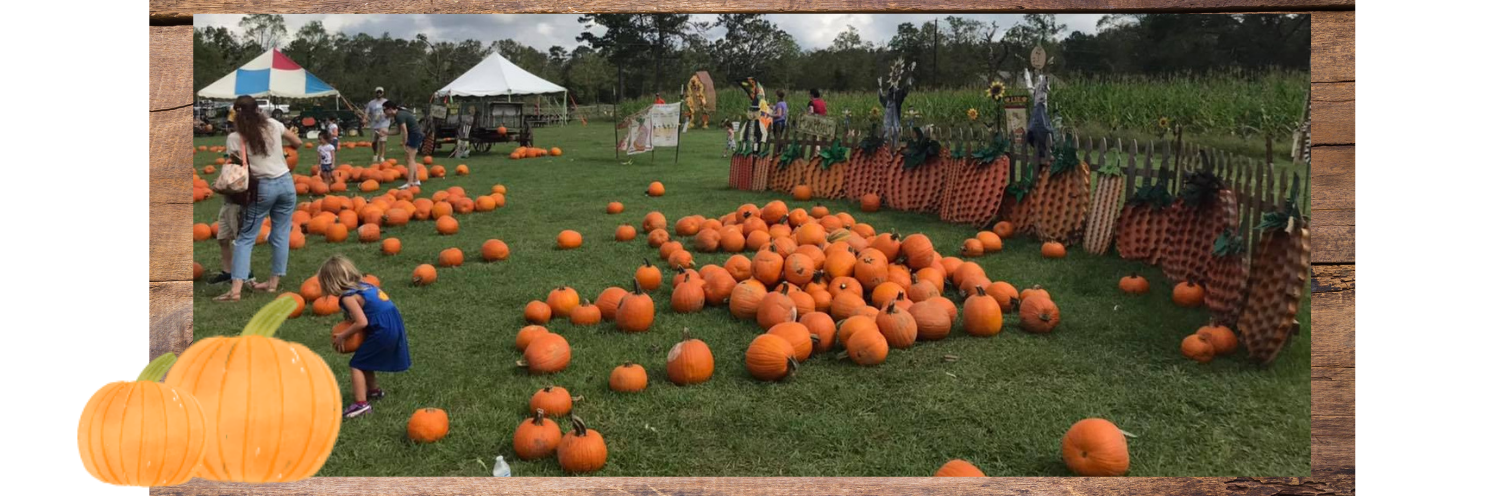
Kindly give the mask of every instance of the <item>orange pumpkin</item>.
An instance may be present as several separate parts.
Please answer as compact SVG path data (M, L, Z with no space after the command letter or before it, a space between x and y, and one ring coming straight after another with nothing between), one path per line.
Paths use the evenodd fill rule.
M339 312L340 308L338 296L330 295L325 295L314 300L313 307L313 312L315 316L324 316L333 314Z
M985 477L984 473L974 465L964 460L955 459L948 462L938 469L933 477Z
M552 317L552 311L550 306L546 303L539 301L533 300L526 305L524 309L524 318L529 323L539 325L546 324Z
M341 321L333 326L331 330L331 338L335 351L342 353L354 353L361 345L365 337L365 331L356 332L345 338L342 348L337 347L337 337L354 324L350 321Z
M1121 278L1118 284L1119 289L1125 293L1137 295L1149 292L1149 282L1143 277L1138 274L1132 274Z
M999 334L1003 327L1003 314L998 303L987 295L983 287L978 287L965 301L963 307L963 326L966 332L974 336L987 337Z
M256 313L239 337L216 336L199 339L183 353L166 377L164 384L196 398L202 407L206 427L204 439L211 440L194 476L202 479L227 482L288 482L306 479L318 471L331 452L342 420L341 387L323 359L304 345L275 339L273 334L297 304L289 298L276 298ZM250 446L278 446L272 453L252 454ZM267 360L254 357L300 357L296 360ZM288 432L300 433L291 439L283 436Z
M517 428L513 436L513 447L519 459L526 460L534 460L552 456L560 443L562 435L560 430L556 423L545 417L543 410L537 410L532 417L522 422Z
M1002 251L1003 245L1002 238L995 233L988 231L981 231L976 234L975 238L981 242L985 253L990 253Z
M440 252L439 259L439 265L443 267L454 267L461 266L463 262L463 252L456 248L448 248Z
M731 315L742 320L747 320L756 318L762 301L767 293L764 285L755 279L747 279L735 285L729 297Z
M624 212L624 205L620 202L609 202L606 208L606 214L618 214Z
M288 318L296 318L301 315L305 307L305 300L299 293L285 292L277 296L280 298L291 298L296 304L294 310L289 314Z
M442 235L450 235L454 234L458 231L459 227L458 221L450 215L444 215L437 219L436 224L437 232ZM440 203L441 205L446 203Z
M1007 239L1014 235L1015 227L1010 221L1001 221L994 225L992 231L1002 239Z
M1208 363L1214 358L1216 351L1212 342L1207 334L1195 333L1184 338L1180 346L1180 350L1184 356L1200 363Z
M408 422L407 429L407 437L416 443L432 443L445 438L449 430L449 419L446 411L436 408L422 408L413 413Z
M652 182L648 187L646 194L650 196L657 197L663 196L665 194L665 190L663 184L659 182Z
M795 200L800 201L806 201L811 199L813 193L811 187L805 184L799 184L793 188L792 193Z
M1196 333L1197 334L1206 336L1214 348L1215 355L1224 355L1231 354L1237 349L1238 341L1233 331L1227 327L1215 324L1210 324L1199 329Z
M1042 256L1045 258L1054 259L1060 259L1066 257L1066 248L1060 243L1054 241L1044 242L1041 249Z
M1056 305L1050 298L1032 297L1022 301L1020 308L1021 326L1024 331L1031 333L1050 333L1060 322L1060 314Z
M568 317L573 309L579 305L579 296L576 290L565 286L559 286L549 292L546 302L550 310L550 315L556 317Z
M546 328L538 325L529 325L522 328L518 331L515 346L518 351L524 351L529 344L538 336L549 333Z
M849 358L861 366L873 366L884 362L889 352L889 345L885 338L877 331L863 329L852 333L846 340L842 340L845 344L846 352Z
M870 193L862 196L860 202L862 212L876 212L880 209L881 200L880 196L873 193Z
M598 324L602 319L600 308L586 300L582 304L574 308L569 317L571 324L581 326Z
M1004 281L996 281L985 287L985 293L992 298L996 300L1000 307L1002 312L1008 312L1019 308L1020 302L1019 294L1014 286Z
M530 373L534 375L555 373L564 370L569 364L571 357L571 349L568 342L563 336L553 333L548 333L535 337L523 353L523 361L516 362L518 366L527 368Z
M902 349L910 348L914 344L917 337L917 324L911 313L897 305L895 302L890 302L876 318L877 328L891 347Z
M615 313L621 300L628 292L620 287L609 287L601 291L602 292L594 299L595 306L599 307L603 320L610 321L614 321Z
M1116 425L1106 419L1090 418L1075 423L1064 436L1062 442L1062 450L1064 462L1072 472L1078 475L1094 477L1105 476L1121 476L1129 471L1129 455L1125 435Z
M556 450L559 464L564 471L572 473L592 472L603 468L607 460L607 447L603 438L597 431L588 428L578 416L572 416L573 430L565 435Z
M615 240L622 242L630 241L636 238L637 232L633 226L627 225L619 225L615 231Z
M561 156L563 152L562 151L559 147L554 147L550 149L550 155L553 156Z
M812 336L816 336L813 351L819 353L829 351L836 342L836 332L837 328L832 317L823 312L816 311L800 316L798 322L808 329Z
M683 339L670 349L667 358L667 374L670 381L679 386L683 386L705 382L711 378L714 370L714 363L712 353L707 344L700 340L690 338L686 329L682 332Z
M191 479L204 456L208 440L209 424L218 420L206 417L199 401L186 390L158 382L177 359L175 354L165 353L151 362L133 382L114 382L99 389L89 400L79 418L77 439L80 458L89 474L103 482L118 485L141 486L169 486L181 484Z
M1176 285L1173 290L1172 299L1175 304L1181 307L1190 308L1195 308L1201 306L1204 300L1204 288L1191 281L1184 281Z
M576 231L570 230L564 230L557 236L557 245L558 249L574 249L579 247L582 245L583 241L581 234Z
M940 340L946 338L952 327L952 320L943 305L936 301L945 298L938 297L913 304L908 310L916 324L917 339L924 340Z
M705 303L704 281L701 277L693 278L691 272L684 271L682 274L684 278L683 282L674 286L670 301L673 311L679 313L691 313L701 311Z
M414 270L412 279L414 285L423 286L428 285L436 281L437 275L435 268L429 264L421 264Z
M640 392L647 388L648 380L647 374L644 367L628 362L613 369L609 378L609 386L612 391L626 393Z
M653 291L662 285L662 275L660 270L650 263L648 259L643 259L643 264L635 270L635 280L639 287L647 291Z
M796 368L795 351L791 344L781 337L770 334L762 334L753 339L745 353L745 365L751 376L758 380L765 381L778 381L792 374Z
M509 251L508 247L504 242L497 239L489 239L481 247L482 258L486 261L496 261L508 259Z
M643 332L649 329L654 320L655 305L650 295L644 293L637 282L632 292L623 296L615 313L615 319L616 327L625 332Z
M529 404L529 411L541 410L548 416L557 417L569 415L572 411L573 399L565 388L557 386L549 386L536 391L530 399Z

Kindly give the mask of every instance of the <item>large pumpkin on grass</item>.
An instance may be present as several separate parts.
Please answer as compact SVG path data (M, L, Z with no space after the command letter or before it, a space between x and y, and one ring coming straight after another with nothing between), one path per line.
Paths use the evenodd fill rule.
M800 316L798 322L808 329L811 335L816 336L814 343L814 352L820 353L830 350L836 342L836 332L837 328L831 316L823 312L817 311Z
M192 478L205 453L209 423L218 420L206 417L198 400L187 391L158 382L176 360L176 355L167 352L151 362L133 382L113 382L99 389L89 400L80 416L77 432L79 454L87 471L98 480L115 485L142 486L169 486L181 484Z
M559 464L564 471L572 473L592 472L603 468L607 460L607 448L604 440L598 432L588 428L578 416L572 416L573 429L563 437L556 450Z
M609 287L601 291L594 301L596 306L599 307L602 318L607 321L613 321L620 301L628 292L622 288L616 287Z
M332 372L319 355L303 345L273 338L275 331L297 305L291 299L277 298L257 312L238 337L217 336L200 339L185 351L167 375L164 384L195 397L203 408L208 444L195 476L206 480L251 483L300 481L317 473L331 452L342 420L341 389Z
M529 410L542 410L547 416L558 417L569 415L572 410L573 400L569 392L564 388L557 386L549 386L536 391L531 398L529 404Z
M552 312L551 308L548 304L541 301L533 300L524 307L523 316L528 323L540 325L549 322L552 317Z
M546 302L551 312L551 316L558 317L568 317L573 309L579 305L579 296L576 290L565 286L559 286L549 292Z
M754 339L745 353L745 364L751 376L758 380L765 381L778 381L792 374L796 370L795 351L793 346L784 339L778 336L770 334L761 334Z
M583 244L583 238L581 234L573 230L564 230L557 237L557 248L566 250L578 248Z
M523 354L523 360L516 364L521 367L527 368L530 373L535 375L555 373L565 369L571 361L571 350L568 342L563 336L553 333L536 336L526 348Z
M1064 436L1062 442L1062 451L1064 462L1072 472L1078 475L1092 477L1125 475L1129 469L1129 454L1125 435L1117 426L1108 420L1097 418L1088 418L1075 423Z
M845 352L851 360L862 366L873 366L884 362L889 352L889 345L886 339L877 331L863 329L855 332L845 341Z
M1191 281L1185 281L1176 285L1173 290L1172 297L1173 302L1180 307L1189 308L1195 308L1203 304L1205 293L1203 287Z
M609 386L612 391L626 393L640 392L647 388L648 380L647 374L644 367L628 362L613 369L609 378Z
M1003 314L998 303L987 295L983 288L976 288L975 292L966 299L963 306L963 327L970 335L984 337L994 336L1001 332L1003 325Z
M685 328L682 334L683 340L673 346L668 353L666 367L669 380L675 384L683 386L705 382L711 378L714 370L714 362L712 353L707 344L700 340L690 338Z
M729 297L730 309L732 315L738 319L747 320L756 318L762 301L767 293L765 286L757 280L748 279L736 284Z
M518 351L524 351L534 339L549 332L546 328L538 325L529 325L523 327L518 331L515 346Z
M1031 333L1050 333L1060 322L1060 314L1057 306L1050 298L1042 297L1032 297L1023 301L1020 306L1021 327L1025 331Z
M449 419L446 411L436 408L422 408L413 413L407 424L407 437L413 441L420 443L432 443L445 438L449 430Z
M641 289L648 291L654 291L661 285L662 279L662 274L660 270L650 263L648 259L643 259L643 264L636 269L635 274L635 280Z
M933 299L915 303L908 310L917 326L917 339L930 341L945 339L952 329L952 321L945 308L935 300L944 298L938 297Z
M650 295L643 293L637 283L633 292L625 295L621 298L614 316L617 328L626 332L643 332L649 329L654 320L655 305Z
M899 349L905 349L910 347L914 344L917 337L917 324L911 313L900 307L894 302L890 302L876 318L877 328L887 341L890 346Z
M534 460L552 456L561 440L562 434L557 424L545 416L544 411L537 409L532 417L523 421L517 428L513 436L513 447L519 459L526 460Z
M509 254L509 250L507 245L502 241L495 239L489 239L481 247L482 258L486 261L496 261L508 259Z

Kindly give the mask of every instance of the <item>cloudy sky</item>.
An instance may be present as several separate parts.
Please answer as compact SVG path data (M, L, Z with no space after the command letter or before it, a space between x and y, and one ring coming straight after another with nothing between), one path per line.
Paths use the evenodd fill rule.
M576 14L420 15L357 15L310 14L285 16L289 36L310 21L321 21L327 30L351 34L364 33L376 36L386 33L399 38L410 38L419 33L438 41L480 40L486 43L499 39L510 38L543 51L554 45L570 49L579 44L574 39L584 29ZM879 43L889 40L902 22L918 24L950 14L769 14L767 18L795 37L803 49L816 49L830 45L835 36L852 24L864 40ZM1067 25L1069 31L1094 32L1101 14L1058 14L1058 21ZM193 19L196 27L221 26L239 32L240 15L222 14L198 14ZM1000 24L1002 31L1020 20L1019 14L971 14L960 16ZM715 14L693 14L694 21L713 20ZM722 28L710 33L711 37L721 36Z

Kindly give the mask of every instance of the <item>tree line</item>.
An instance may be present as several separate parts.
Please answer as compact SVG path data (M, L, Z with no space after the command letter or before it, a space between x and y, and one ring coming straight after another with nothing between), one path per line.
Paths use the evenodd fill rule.
M1028 68L1032 46L1045 46L1051 59L1049 69L1064 78L1081 77L1204 75L1219 72L1309 71L1311 19L1306 15L1231 15L1121 14L1102 17L1094 34L1073 30L1050 14L1028 14L1018 23L1003 30L998 23L951 15L918 23L901 23L888 41L869 40L850 25L827 48L807 49L763 14L722 14L710 21L694 22L688 14L591 14L579 16L578 46L570 50L557 45L542 51L511 39L491 40L434 41L420 34L411 39L331 32L316 20L289 34L282 16L259 14L241 18L242 35L220 26L194 29L195 92L274 46L326 82L357 99L381 85L389 97L405 102L420 102L494 51L534 74L568 88L574 100L583 105L635 98L657 92L674 96L694 71L709 70L720 91L737 91L732 82L753 76L771 90L782 88L843 91L873 89L895 59L916 62L915 83L919 89L974 87ZM725 34L711 39L708 32L720 28Z

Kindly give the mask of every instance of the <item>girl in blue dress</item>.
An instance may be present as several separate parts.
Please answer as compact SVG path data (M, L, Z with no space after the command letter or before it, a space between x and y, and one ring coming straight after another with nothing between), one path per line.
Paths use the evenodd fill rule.
M352 389L356 400L343 411L346 419L369 413L372 409L367 400L382 398L385 394L377 385L375 372L399 372L407 370L411 365L403 319L398 310L382 290L361 280L362 275L350 260L342 256L334 256L323 264L318 273L319 284L326 293L338 295L347 320L353 324L334 338L334 348L342 353L347 340L356 333L364 332L364 339L350 361Z

